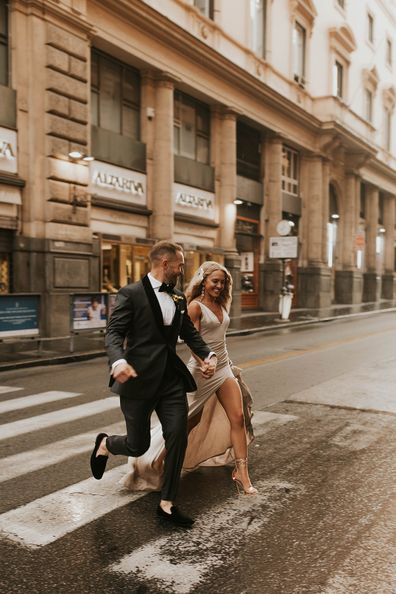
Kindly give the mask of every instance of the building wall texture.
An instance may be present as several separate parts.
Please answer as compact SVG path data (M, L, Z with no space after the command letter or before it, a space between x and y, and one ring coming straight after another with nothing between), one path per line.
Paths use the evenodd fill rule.
M50 337L70 332L70 295L110 291L139 278L147 269L147 253L154 240L170 238L183 244L186 254L186 282L203 259L216 259L230 268L236 282L232 313L234 324L247 309L277 310L285 264L294 279L296 307L320 308L332 304L396 299L395 260L396 142L396 4L394 0L344 1L285 0L261 2L261 13L251 12L260 2L217 0L207 3L207 16L190 0L12 0L8 1L8 84L0 85L0 192L0 263L3 267L2 293L41 293L42 332ZM282 261L271 249L271 239L279 238L278 223L283 219L290 221L290 237L297 237L298 254ZM121 129L103 123L106 113L111 120L119 107Z

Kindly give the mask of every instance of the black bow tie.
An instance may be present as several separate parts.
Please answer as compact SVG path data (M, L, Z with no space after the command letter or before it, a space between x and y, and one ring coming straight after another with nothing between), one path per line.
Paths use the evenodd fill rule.
M173 294L174 286L173 282L168 284L164 283L163 282L159 288L159 292L166 292L169 294Z

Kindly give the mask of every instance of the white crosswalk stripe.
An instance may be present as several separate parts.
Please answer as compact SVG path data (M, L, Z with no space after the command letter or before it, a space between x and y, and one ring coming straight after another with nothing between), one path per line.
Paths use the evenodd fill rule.
M114 409L119 408L119 399L116 397L110 397L96 402L92 402L69 408L27 418L2 425L1 430L1 440L8 439L19 435L38 430L42 430L59 424L72 421Z
M94 438L97 433L105 431L111 434L123 434L125 429L125 423L121 422L105 427L99 427L87 433L79 434L41 447L4 458L0 462L0 470L1 468L0 483L4 482L25 474L30 473L66 460L71 457L89 451L93 448Z
M81 395L81 393L58 391L47 391L20 398L11 399L1 402L0 403L0 414L13 411L26 409L27 408L33 406L55 402L63 399L67 399L77 397Z
M0 387L0 394L8 393L21 390L24 388L19 387L1 386Z
M118 483L126 471L126 464L105 472L102 481L89 478L33 500L19 507L8 511L0 515L0 531L7 539L31 548L35 548L47 545L119 508L144 496L145 492L131 492L126 490ZM32 450L9 456L0 460L1 483L45 468L85 452L89 453L92 447L94 436L102 428L93 428L88 431ZM40 429L49 428L73 420L82 419L119 408L119 397L109 397L102 400L68 408L61 408L52 412L1 425L1 438L6 439ZM265 433L275 424L288 423L297 417L257 411L254 416L254 421L256 436ZM75 392L43 392L49 401L55 402L63 396L59 406L64 406L65 398L75 398ZM109 433L123 433L125 423L121 421L103 429ZM18 399L22 402L35 402L40 395L36 394Z

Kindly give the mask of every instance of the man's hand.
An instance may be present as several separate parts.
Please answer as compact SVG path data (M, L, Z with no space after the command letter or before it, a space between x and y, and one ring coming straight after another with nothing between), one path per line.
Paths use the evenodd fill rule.
M201 366L201 371L204 377L208 379L209 378L213 376L216 370L217 362L217 357L213 354L210 358L206 358Z
M115 368L112 375L116 381L120 383L124 383L131 378L135 378L138 374L132 366L127 363L119 363Z

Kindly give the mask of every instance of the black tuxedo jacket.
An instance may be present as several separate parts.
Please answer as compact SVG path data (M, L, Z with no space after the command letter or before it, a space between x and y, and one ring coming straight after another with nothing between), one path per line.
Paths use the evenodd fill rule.
M180 291L174 290L176 297L176 310L169 333L165 333L161 308L147 275L141 281L123 287L118 293L116 303L107 327L105 343L110 365L123 357L136 371L138 376L123 383L116 382L111 377L110 384L113 392L123 396L134 398L150 398L158 391L168 360L182 378L187 392L196 391L196 384L184 363L176 354L176 347L178 336L182 338L194 353L204 360L211 352L188 316L186 299Z

